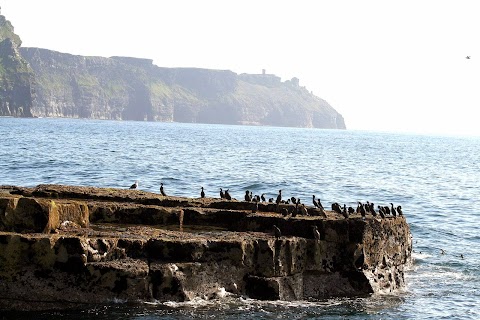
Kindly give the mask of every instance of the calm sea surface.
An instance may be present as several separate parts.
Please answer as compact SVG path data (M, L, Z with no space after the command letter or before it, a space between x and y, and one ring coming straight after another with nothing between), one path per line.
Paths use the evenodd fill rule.
M414 266L406 275L407 289L392 295L374 295L368 298L289 302L261 302L232 296L218 301L129 305L120 303L64 313L4 314L0 318L33 319L269 319L480 319L480 145L480 138L427 136L335 130L140 122L125 122L63 119L28 119L0 118L0 184L30 186L46 183L107 187L127 188L137 179L141 190L157 192L162 181L167 195L198 197L203 185L208 196L218 197L219 188L229 189L232 196L241 199L246 189L273 198L281 188L285 196L297 196L309 204L313 193L325 204L336 202L354 206L357 201L402 205L414 237Z

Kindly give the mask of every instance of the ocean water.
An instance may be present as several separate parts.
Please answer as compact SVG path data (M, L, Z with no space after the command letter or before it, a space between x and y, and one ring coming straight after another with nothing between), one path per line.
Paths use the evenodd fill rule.
M387 205L391 202L402 207L412 231L414 247L414 263L406 275L406 289L387 295L377 294L363 298L287 302L275 301L262 301L230 296L214 301L199 300L182 303L141 303L131 304L120 301L108 305L94 306L67 312L3 313L0 318L15 319L313 319L480 319L480 213L480 137L446 137L355 131L168 123L107 121L63 119L30 119L0 118L0 185L34 186L45 183L127 188L137 179L141 190L157 192L162 182L168 195L198 197L203 186L208 196L218 197L219 188L228 189L233 196L242 200L245 189L274 198L280 188L285 197L295 196L309 205L313 193L326 205L335 202L354 206L358 200Z

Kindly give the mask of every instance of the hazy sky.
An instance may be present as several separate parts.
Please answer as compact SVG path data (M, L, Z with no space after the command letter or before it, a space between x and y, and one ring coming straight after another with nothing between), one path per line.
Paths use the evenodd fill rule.
M169 1L135 0L88 0L76 1L54 0L0 0L1 12L10 21L26 47L39 47L74 54L92 56L127 56L153 59L155 64L162 67L193 67L231 70L237 73L261 73L262 69L281 77L283 81L296 77L300 79L300 84L328 102L344 116L348 129L428 133L480 135L479 111L480 103L480 21L477 1L421 1L383 1L243 0L173 0Z

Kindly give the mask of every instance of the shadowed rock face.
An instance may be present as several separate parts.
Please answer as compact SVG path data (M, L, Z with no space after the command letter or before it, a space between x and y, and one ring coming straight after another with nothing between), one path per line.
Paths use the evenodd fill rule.
M319 216L314 208L308 208L309 215L282 216L280 207L269 203L259 203L258 212L252 213L252 203L234 200L167 197L138 190L129 190L51 185L41 185L35 188L0 187L0 293L0 309L43 309L75 307L79 303L105 303L114 299L136 300L183 301L198 297L209 299L217 297L224 290L230 294L242 294L256 299L289 300L346 296L360 296L378 292L389 292L404 286L404 270L411 261L412 242L409 227L404 217L377 219L367 215L365 220L355 213L347 219L329 210L324 217ZM274 224L281 229L282 235L277 239L271 230ZM312 231L313 224L320 230L320 239L316 240Z

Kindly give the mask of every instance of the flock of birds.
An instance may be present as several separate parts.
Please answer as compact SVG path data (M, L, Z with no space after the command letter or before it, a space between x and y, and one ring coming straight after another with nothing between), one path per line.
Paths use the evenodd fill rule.
M395 218L398 216L403 216L402 208L399 204L396 208L392 202L389 206L382 206L378 205L376 209L374 204L366 200L366 203L358 202L356 208L349 206L348 208L345 204L341 205L337 202L331 204L331 210L347 219L351 215L355 214L360 214L364 220L368 213L374 217L385 218L390 215ZM280 212L281 212L283 216L310 215L306 207L299 198L291 197L285 200L283 199L282 190L279 190L276 199L273 198L265 199L265 192L260 195L255 195L250 191L246 189L244 197L245 202L253 202L252 213L258 212L258 203L264 202L273 203L277 203L277 210L280 204L293 204L296 206L283 207ZM310 211L317 215L326 217L325 209L319 198L314 195L312 197L312 203L315 209L316 210ZM220 187L219 195L221 199L231 200L233 199L229 192L229 188L225 191ZM162 196L166 196L164 189L163 182L160 185L160 193ZM200 196L202 199L206 197L204 188L201 187ZM134 181L136 182L130 186L130 189L138 189L138 181Z

